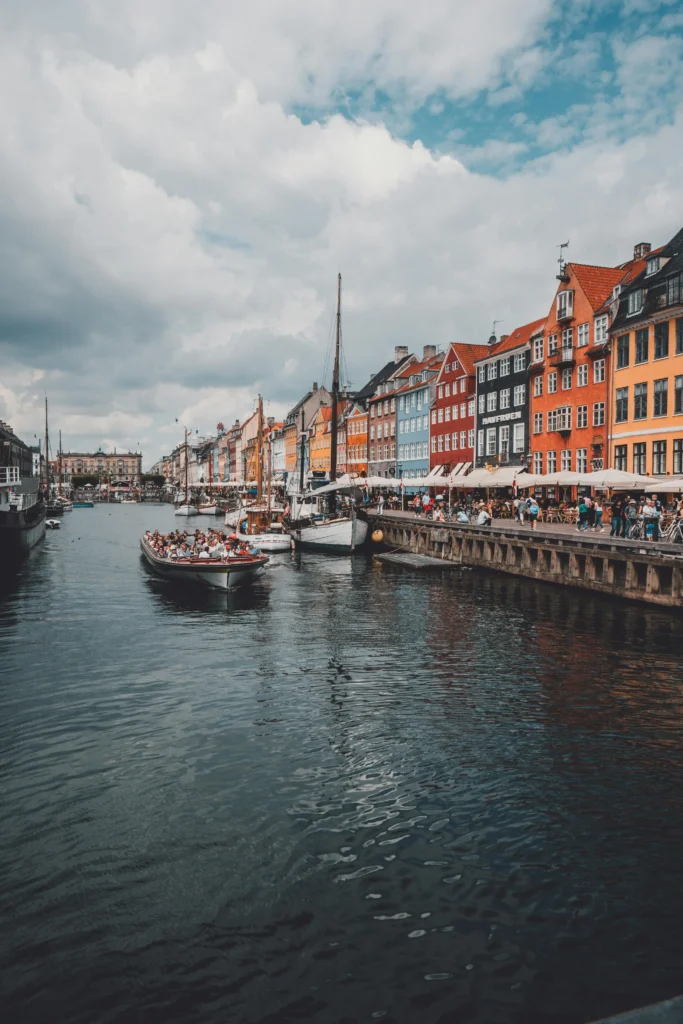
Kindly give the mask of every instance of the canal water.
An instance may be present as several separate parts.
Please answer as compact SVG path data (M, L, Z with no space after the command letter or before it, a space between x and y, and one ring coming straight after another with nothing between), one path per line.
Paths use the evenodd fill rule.
M185 593L148 575L137 547L142 529L174 523L169 507L125 505L74 510L3 588L0 597L0 966L4 1020L69 1024L316 1021L579 1023L683 992L683 684L681 619L673 614L459 567L418 574L361 557L276 556L258 585L233 595Z

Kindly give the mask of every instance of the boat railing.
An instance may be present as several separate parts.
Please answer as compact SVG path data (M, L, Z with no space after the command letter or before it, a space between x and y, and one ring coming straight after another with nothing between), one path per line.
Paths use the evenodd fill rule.
M14 467L0 467L0 485L11 486L20 483L20 471L19 467Z

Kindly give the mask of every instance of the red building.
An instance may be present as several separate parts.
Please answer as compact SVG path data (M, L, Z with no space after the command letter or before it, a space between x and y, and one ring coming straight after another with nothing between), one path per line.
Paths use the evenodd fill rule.
M558 288L542 334L532 344L530 368L530 448L532 455L530 470L538 474L562 472L584 473L605 468L606 444L610 421L608 394L610 305L619 292L622 283L632 276L634 265L633 261L614 268L570 263L563 268Z
M452 472L459 464L470 465L474 462L476 404L476 374L474 362L487 354L487 346L452 343L448 350L435 383L436 387L435 397L430 414L430 473L438 466L444 466L444 472Z

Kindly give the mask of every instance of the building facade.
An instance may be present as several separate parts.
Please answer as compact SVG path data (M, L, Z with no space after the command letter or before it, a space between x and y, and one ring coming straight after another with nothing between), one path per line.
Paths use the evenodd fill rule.
M393 360L385 365L378 373L374 374L366 385L356 396L356 401L368 410L368 475L373 476L392 477L396 476L396 413L395 392L400 383L398 379L401 371L410 363L416 361L416 356L408 354L408 347L396 346ZM391 425L393 420L393 436Z
M111 487L133 487L139 485L142 471L142 454L137 452L121 452L105 453L100 449L92 453L62 452L62 466L65 479L83 475L106 478Z
M411 492L423 487L422 481L430 472L430 408L434 399L437 378L444 359L443 353L436 353L435 346L425 346L424 359L417 363L412 363L400 372L399 381L401 385L396 393L397 411L396 423L398 442L397 473L406 491Z
M543 336L544 319L538 319L489 344L486 356L475 363L477 371L476 438L475 463L477 467L505 465L527 467L529 452L529 361L531 345Z
M683 228L667 244L653 252L647 243L641 243L644 267L626 287L622 288L615 303L614 318L610 333L612 351L610 439L610 462L614 468L650 475L683 474Z
M285 468L288 478L296 476L299 459L299 445L302 427L302 411L303 413L303 429L308 431L319 409L330 405L331 396L325 387L319 387L318 382L313 382L313 387L289 412L286 417L284 423L285 453Z
M352 475L367 476L368 470L368 412L356 402L354 402L346 417L347 448L346 453L346 471Z
M450 472L461 463L461 471L473 464L475 455L476 401L476 377L475 360L486 357L488 346L453 343L449 347L435 382L435 398L430 413L430 471L439 466L444 467L444 472Z

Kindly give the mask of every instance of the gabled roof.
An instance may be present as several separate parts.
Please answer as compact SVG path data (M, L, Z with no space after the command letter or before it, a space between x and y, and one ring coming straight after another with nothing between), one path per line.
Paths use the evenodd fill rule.
M667 278L683 272L683 228L681 228L668 243L646 254L629 275L620 293L618 307L612 323L613 328L621 329L624 324L634 325L650 317L662 307L661 303L666 301ZM639 288L644 288L644 300L642 309L634 315L627 315L628 301L628 294ZM667 258L667 262L655 273L647 276L646 271L647 261L657 254Z
M404 379L409 380L410 376L421 374L423 370L429 369L436 370L442 365L445 358L445 354L441 352L422 361L413 363L406 367L403 373L399 374L399 379ZM424 384L424 380L413 384L407 383L397 389L396 393L401 393Z
M572 270L575 278L594 312L600 308L611 295L614 287L622 281L625 275L625 269L621 267L614 268L572 263L566 267Z
M441 372L438 379L440 379L443 368L446 364L450 362L449 357L451 350L455 355L465 373L469 375L474 375L475 371L475 362L480 359L485 357L488 351L488 346L484 345L476 345L463 342L452 342L444 359Z
M362 389L355 394L355 398L356 402L366 402L373 396L378 386L387 380L397 372L408 361L415 357L408 355L401 359L398 363L393 360L389 361L378 373L374 374Z
M522 346L528 343L532 337L542 331L546 321L545 316L515 329L507 336L491 346L483 346L485 349L485 355L473 361L478 364L484 359L499 355Z

